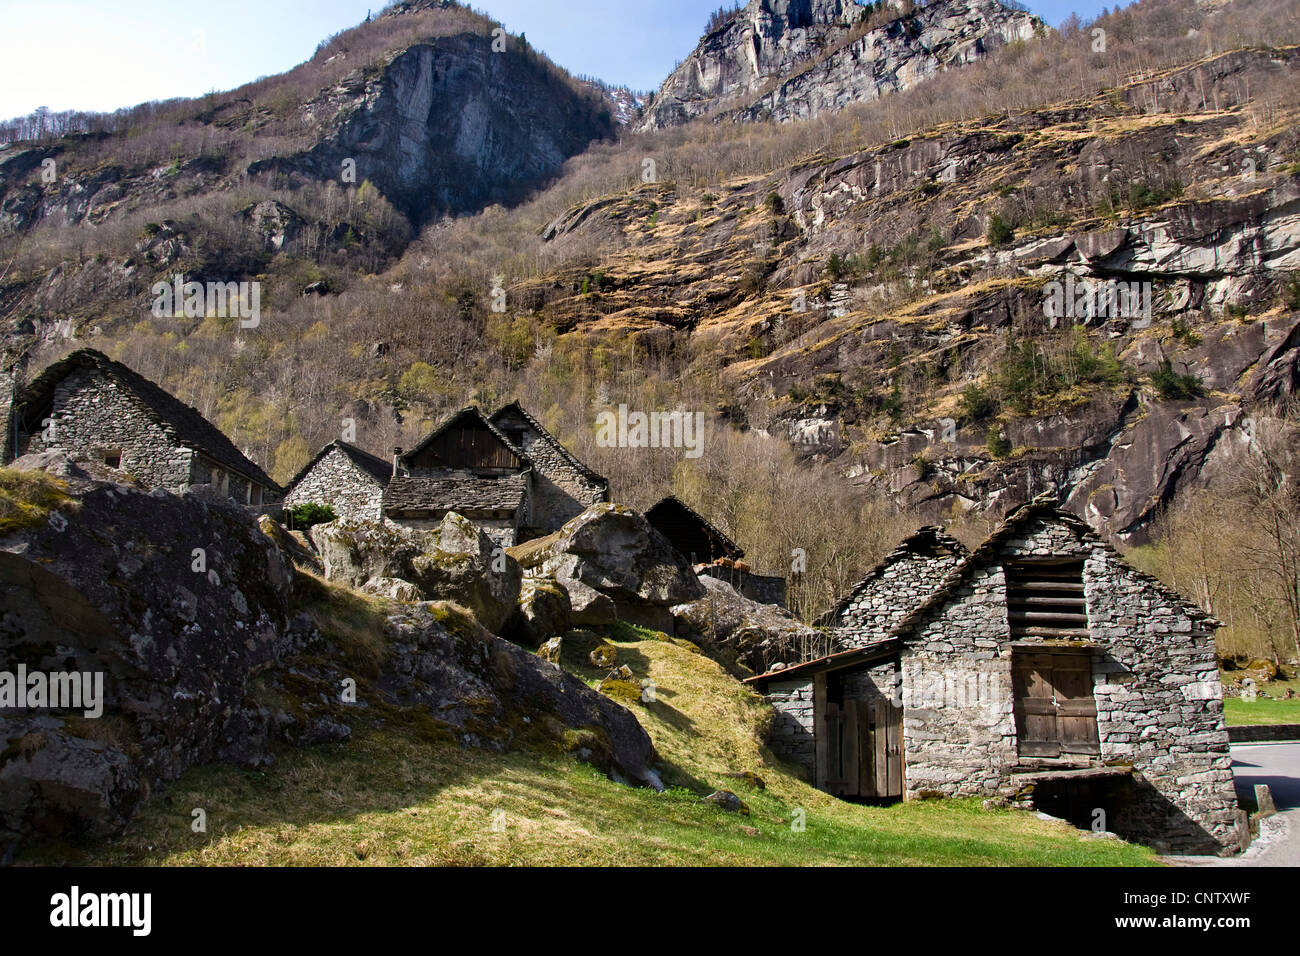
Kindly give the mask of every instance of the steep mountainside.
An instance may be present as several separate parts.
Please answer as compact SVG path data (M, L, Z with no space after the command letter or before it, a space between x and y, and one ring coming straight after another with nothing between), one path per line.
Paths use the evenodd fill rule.
M1070 490L1070 504L1109 533L1133 537L1180 486L1206 481L1300 385L1300 326L1294 289L1300 256L1300 142L1294 109L1261 127L1245 107L1246 91L1296 84L1300 57L1294 48L1274 53L1237 53L1127 83L1115 93L1026 114L942 127L922 137L847 156L822 156L767 177L740 178L709 198L666 184L573 209L543 232L550 243L615 248L603 261L600 302L556 292L540 281L530 295L563 330L633 334L648 345L684 332L726 366L735 420L786 438L811 457L831 458L850 476L938 519L969 508L997 510L1051 486ZM1052 283L1149 284L1151 313L1046 313ZM988 238L993 216L1007 224L1008 235ZM989 400L978 407L961 393L973 386ZM1179 389L1166 370L1188 377Z
M793 122L696 122L592 143L563 163L556 180L519 204L431 220L414 240L399 204L424 194L438 213L447 177L479 178L470 204L518 194L496 174L512 168L521 182L578 144L584 116L615 123L607 87L567 78L519 40L491 53L491 22L443 3L402 4L326 44L308 65L234 93L153 108L115 127L3 150L9 235L0 237L0 332L27 357L27 376L84 344L105 350L199 409L280 482L346 429L370 452L410 446L453 409L519 400L610 483L614 499L641 509L671 490L716 520L764 571L788 567L792 548L807 548L818 602L829 602L867 568L894 527L966 519L972 530L1048 487L1119 542L1142 543L1161 507L1203 487L1230 501L1245 451L1294 441L1300 297L1298 0L1142 0L1129 8L1004 46L904 90ZM713 444L696 460L669 449L607 448L596 443L596 414L618 406L700 411ZM150 284L181 272L189 278L262 282L262 323L252 330L219 316L155 317ZM497 85L443 133L420 121L462 90L533 79L532 104ZM782 43L846 12L848 5L788 3ZM790 65L783 84L828 67L759 43L752 77ZM499 124L524 109L554 118L553 153ZM317 180L357 151L358 183ZM874 6L864 26L894 29L901 20ZM1122 300L1078 300L1090 280ZM58 176L44 183L41 159L54 157ZM951 3L908 15L942 19Z
M893 0L867 7L849 0L753 0L725 25L713 30L663 84L647 111L641 129L652 130L679 124L701 116L723 113L744 121L804 119L854 103L909 88L939 70L971 62L1007 42L1030 39L1044 26L1036 16L1004 7L995 0L947 0L916 9Z
M322 182L337 178L349 159L355 166L356 181L370 180L386 198L418 225L435 215L476 210L488 204L517 202L540 183L557 174L566 159L612 131L610 114L582 96L517 41L515 51L494 52L492 38L464 33L409 47L395 56L383 69L369 76L352 74L299 108L305 116L322 117L327 129L319 142L306 152L256 162L247 169L250 176L272 171Z
M145 105L121 117L104 117L98 128L50 142L20 143L0 150L0 237L29 234L36 228L129 221L147 213L153 223L194 213L227 216L212 209L213 196L233 194L246 201L290 188L293 199L276 196L289 210L278 212L276 251L303 246L310 255L343 240L364 245L382 233L387 254L399 250L410 228L375 215L376 202L392 206L413 226L437 216L477 210L490 203L514 203L558 173L565 160L614 130L612 111L603 92L571 78L520 38L509 36L492 20L445 0L399 3L325 43L311 61L286 74L197 100ZM355 203L327 202L321 188L357 188L368 181L374 189L369 216L356 216ZM243 214L242 221L256 233L262 224Z

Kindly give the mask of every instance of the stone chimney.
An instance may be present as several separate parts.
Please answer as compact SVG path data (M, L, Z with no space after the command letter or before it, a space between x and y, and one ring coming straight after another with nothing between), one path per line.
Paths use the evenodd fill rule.
M395 478L399 476L400 470L400 460L403 450L401 446L395 446L393 450L393 464L392 477Z

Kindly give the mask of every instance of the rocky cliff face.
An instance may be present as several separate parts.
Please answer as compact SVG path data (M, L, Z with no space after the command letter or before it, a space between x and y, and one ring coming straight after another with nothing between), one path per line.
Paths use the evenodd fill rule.
M493 51L493 38L464 33L408 47L376 74L353 73L300 108L306 122L323 122L327 130L318 145L303 153L251 164L251 175L270 170L323 181L338 179L346 161L354 163L356 182L368 179L416 224L438 214L458 214L490 204L515 202L558 172L564 161L597 139L613 134L614 119L598 90L584 96L546 67L536 54L512 38L503 51Z
M1029 39L1044 26L1036 16L1003 8L996 0L953 0L934 4L906 14L892 3L884 8L894 17L875 15L851 0L753 0L726 25L710 33L662 85L639 128L648 131L678 124L703 115L726 113L741 121L803 119L909 87L940 70L968 63L1009 41Z
M442 214L459 214L491 204L516 202L557 174L564 161L615 130L618 111L635 112L636 102L626 91L604 91L570 79L517 37L491 35L483 28L433 37L390 50L373 63L343 72L339 64L307 64L323 78L340 74L317 92L300 93L300 81L276 78L285 89L247 94L240 90L196 102L171 125L185 129L168 162L154 162L131 142L175 135L147 124L115 133L70 135L49 143L20 143L0 150L0 238L47 223L60 226L96 224L188 197L208 196L257 182L291 188L307 183L358 186L367 180L416 226ZM309 205L290 211L298 229L313 224L327 234L336 226ZM267 159L255 135L285 144ZM400 11L384 15L385 22L404 15Z
M1112 93L1042 111L953 127L852 155L816 158L766 178L736 181L703 211L679 184L666 184L570 210L545 231L550 243L604 240L609 246L599 322L653 347L682 335L721 356L736 395L730 418L789 441L807 458L835 461L849 477L940 523L965 510L998 514L1048 488L1061 492L1072 508L1118 540L1140 542L1155 511L1185 489L1214 483L1229 471L1300 384L1300 325L1294 289L1300 258L1300 137L1285 122L1266 131L1242 121L1247 89L1293 81L1300 59L1288 50L1274 53L1240 52L1132 81ZM970 413L960 396L971 385L998 391L1010 342L1056 348L1075 328L1095 354L1111 348L1121 367L1114 381L1086 381L996 412ZM1150 316L1099 312L1049 319L1044 306L1052 281L1080 290L1132 283L1150 288ZM580 298L545 302L563 328L581 329L586 321ZM1200 385L1181 396L1153 385L1164 362ZM996 243L987 237L993 212L1016 227ZM1008 447L994 455L987 439L996 426ZM656 229L644 228L647 207L656 209Z

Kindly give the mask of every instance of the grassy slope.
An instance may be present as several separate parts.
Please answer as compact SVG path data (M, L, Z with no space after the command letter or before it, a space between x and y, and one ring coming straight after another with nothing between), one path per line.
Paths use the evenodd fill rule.
M984 811L978 801L926 801L879 809L848 804L817 791L775 764L759 742L767 708L758 699L688 643L622 627L615 637L620 661L656 683L657 703L631 705L668 764L666 793L624 787L568 757L524 751L500 755L422 740L392 728L359 731L351 742L283 753L270 772L245 772L222 765L194 770L145 806L123 839L71 859L89 863L338 865L355 864L753 865L757 864L930 865L1154 864L1150 851L1116 841L1089 841L1066 825L1014 811ZM712 787L732 788L749 805L751 815L731 814L699 802ZM569 640L566 664L590 681L604 675L583 664L593 640ZM191 833L191 809L205 808L209 833ZM765 790L727 774L754 771L766 782ZM797 833L790 824L800 809L806 814L806 831Z
M1227 723L1231 725L1300 724L1300 697L1289 699L1278 699L1289 689L1300 691L1300 682L1275 681L1262 684L1259 689L1262 693L1270 695L1269 698L1259 697L1250 702L1237 698L1224 697L1224 711Z

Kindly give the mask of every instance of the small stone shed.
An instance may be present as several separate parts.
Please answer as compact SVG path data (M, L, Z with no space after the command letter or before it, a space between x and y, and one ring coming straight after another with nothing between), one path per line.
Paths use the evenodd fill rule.
M353 520L380 521L384 492L393 473L393 464L344 441L336 440L323 447L318 454L289 481L284 499L285 508L290 508L309 503L328 504L338 517Z
M804 765L818 787L849 798L979 796L1046 810L1087 827L1098 821L1113 832L1175 853L1234 850L1242 842L1214 644L1217 622L1156 580L1128 564L1080 519L1043 497L1014 511L983 544L951 565L938 582L924 573L910 601L906 585L895 592L899 605L854 621L851 601L839 609L850 647L824 658L750 678L777 710L770 741L773 751Z
M763 603L785 606L787 592L786 577L757 574L742 562L745 552L725 534L701 515L674 496L668 495L645 512L644 517L658 531L695 567L697 574L710 576L725 581L746 598Z
M14 447L5 442L5 453L14 457L59 449L75 460L90 460L128 474L144 486L181 493L197 486L208 486L240 503L259 508L280 500L281 490L261 468L236 448L231 440L194 409L126 366L93 349L81 349L50 365L21 392L13 410Z

